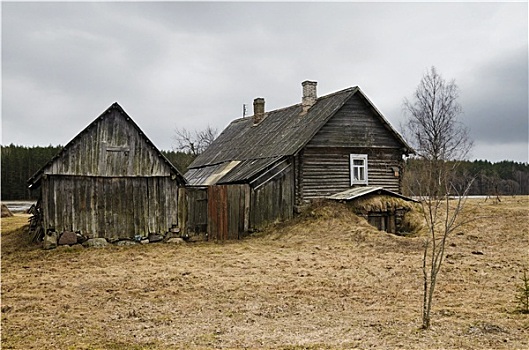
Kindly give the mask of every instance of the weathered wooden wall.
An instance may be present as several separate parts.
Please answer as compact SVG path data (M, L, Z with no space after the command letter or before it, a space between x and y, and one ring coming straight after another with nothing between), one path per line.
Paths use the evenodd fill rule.
M208 240L221 241L241 238L249 229L249 223L248 216L250 209L250 189L248 185L217 185L208 187Z
M43 224L45 230L52 228L59 232L66 231L78 231L91 238L100 237L112 240L147 236L152 233L164 234L178 225L178 188L184 185L185 181L175 168L169 163L124 111L115 103L71 141L33 180L41 185L42 196Z
M135 235L147 236L151 233L158 233L165 234L174 225L178 225L178 185L176 181L166 177L102 177L47 175L42 183L42 205L44 216L44 229L54 228L57 232L68 231L78 231L89 237L100 237L110 239L134 238Z
M193 240L207 240L208 214L208 187L182 187L179 191L179 224L182 235L188 239Z
M384 125L376 115L374 111L359 95L355 95L337 112L315 136L298 156L296 161L297 179L301 182L297 187L298 202L329 195L346 190L351 187L350 161L349 154L368 154L368 186L382 186L390 190L400 193L401 174L395 175L394 168L402 170L402 152L399 148L399 144L393 135Z
M329 148L323 153L321 148L310 148L306 147L301 160L302 182L303 182L302 193L305 200L334 194L351 188L350 161L350 154L368 154L368 185L373 186L382 186L389 190L400 193L400 186L401 176L396 176L394 168L401 169L402 163L400 154L395 150L384 150L353 148Z
M294 189L295 185L293 167L294 166L290 165L288 167L268 181L263 183L258 187L252 189L250 224L251 228L260 228L269 223L276 221L284 221L292 218L294 213Z
M238 239L245 235L249 230L250 193L250 189L248 185L213 185L205 187L188 187L180 189L180 214L182 218L180 224L186 237L191 240L206 240L221 241L233 239Z
M47 174L83 175L94 176L171 176L165 161L150 143L131 122L130 118L116 109L109 109L97 122L92 124L73 140L59 157L43 171Z
M359 94L356 94L347 101L343 106L318 132L307 145L315 147L350 147L397 148L402 147L392 133L384 124L375 112Z
M285 171L265 182L256 188L252 188L246 184L215 185L204 187L189 187L180 189L180 217L182 217L180 224L188 238L193 240L206 239L216 241L221 241L241 238L251 230L261 228L267 224L279 220L287 220L293 218L294 186L292 171L292 167L288 167Z

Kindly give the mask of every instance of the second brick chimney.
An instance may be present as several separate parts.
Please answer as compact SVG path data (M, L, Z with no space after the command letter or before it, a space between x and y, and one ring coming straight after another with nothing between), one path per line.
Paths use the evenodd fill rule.
M303 93L302 100L303 113L306 113L311 106L316 102L317 96L317 82L313 81L307 81L309 80L302 82Z
M253 124L256 125L260 123L264 117L265 111L265 102L264 98L255 98L253 104L254 115L253 116Z

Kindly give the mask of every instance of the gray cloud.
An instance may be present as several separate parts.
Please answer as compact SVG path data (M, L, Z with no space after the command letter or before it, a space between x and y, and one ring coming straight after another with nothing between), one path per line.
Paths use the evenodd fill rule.
M3 143L35 144L66 143L113 102L117 100L160 148L171 148L171 138L175 127L202 128L209 124L221 129L242 113L242 103L248 104L250 112L253 97L266 97L267 110L298 103L301 93L301 81L308 79L317 80L320 96L358 84L396 127L402 119L401 106L403 97L410 96L427 68L434 64L447 79L455 78L461 89L461 102L465 110L464 121L468 123L476 140L508 145L510 155L513 142L527 142L527 4L461 3L242 3L222 2L30 3L3 3L2 27L3 103L2 107Z
M528 142L528 136L529 125L528 114L528 49L521 47L512 52L505 52L475 69L470 69L468 78L461 83L462 95L462 102L465 107L465 120L472 128L472 134L476 141L485 142L494 144Z

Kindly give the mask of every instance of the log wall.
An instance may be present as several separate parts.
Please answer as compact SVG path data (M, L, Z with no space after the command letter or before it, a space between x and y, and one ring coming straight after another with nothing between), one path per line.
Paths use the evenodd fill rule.
M322 148L306 148L303 155L302 162L302 176L303 186L301 187L304 201L320 197L331 195L351 188L350 161L350 154L368 154L368 186L381 186L389 190L400 193L400 173L396 177L394 168L401 169L401 164L400 153L396 152L380 152L372 149L350 148L330 148L322 153Z
M297 156L297 170L300 183L297 188L298 203L312 199L333 194L351 188L350 159L350 154L368 154L368 186L381 186L390 190L400 193L401 176L403 163L400 145L395 137L382 122L373 109L360 96L355 95L326 124Z

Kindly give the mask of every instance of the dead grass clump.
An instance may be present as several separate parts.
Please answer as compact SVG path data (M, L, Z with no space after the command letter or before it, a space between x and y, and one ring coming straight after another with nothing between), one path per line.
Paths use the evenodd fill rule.
M2 253L3 257L9 254L19 251L25 251L38 248L35 244L31 244L28 233L29 228L27 215L18 215L18 214L11 217L2 219L2 231L1 235L2 243Z
M405 212L402 220L399 234L416 236L422 233L424 229L425 220L422 212L420 208L416 205L414 205L412 210Z
M259 236L274 239L305 241L310 240L320 240L332 241L332 240L361 242L365 241L369 233L377 234L379 231L368 223L366 219L357 215L347 204L331 201L322 201L314 201L310 206L304 209L301 214L288 222L272 225L263 230Z
M357 199L351 202L351 206L355 211L360 212L377 212L390 211L399 209L412 210L414 207L413 203L402 199L390 196L384 195L375 195L373 196L366 196L362 198Z
M358 215L348 204L332 201L316 201L300 215L296 224L300 226L314 226L327 230L331 232L341 232L355 230L360 230L364 232L368 231L379 232L376 228L370 225L364 217Z
M383 195L375 195L371 196L368 196L352 201L349 205L355 213L363 216L367 216L371 213L388 212L396 213L399 212L403 213L402 219L398 229L399 234L408 235L416 235L420 233L424 226L424 218L422 214L420 206L416 203L404 200L404 199Z
M529 275L525 267L523 271L523 276L520 284L517 288L517 292L516 299L518 302L518 307L517 311L523 314L529 314Z
M12 217L13 215L13 214L8 208L5 204L2 203L1 206L1 217L3 218L8 217Z
M380 234L379 230L368 222L367 217L370 212L381 211L400 211L402 216L398 234L409 236L417 235L422 231L424 224L424 219L417 204L389 196L374 196L371 198L347 203L324 200L315 201L294 219L284 223L277 223L269 226L259 233L259 237L267 237L274 240L279 239L324 239L330 240L335 239L343 241L365 242L371 234Z

